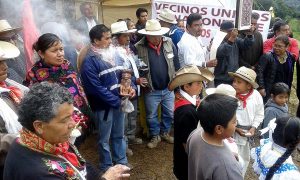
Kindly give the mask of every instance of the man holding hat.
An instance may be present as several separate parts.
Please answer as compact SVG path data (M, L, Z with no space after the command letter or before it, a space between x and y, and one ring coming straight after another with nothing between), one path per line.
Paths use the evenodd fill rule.
M171 127L171 123L173 118L174 97L174 93L168 90L167 87L175 72L175 70L179 68L177 53L176 48L173 43L171 39L163 36L165 34L169 31L169 28L161 27L160 23L156 20L152 19L147 21L144 29L138 31L139 34L144 34L145 36L135 45L137 49L138 53L138 57L142 59L146 63L149 68L149 72L146 76L148 83L148 91L145 95L146 118L149 130L149 133L151 137L151 141L146 145L150 148L155 148L161 140L161 138L169 143L173 143L173 137L169 136L169 131ZM162 114L161 123L159 123L158 118L158 107L161 103L162 110Z
M20 102L22 97L23 97L24 93L28 91L28 88L14 81L7 78L8 72L7 61L11 61L12 58L19 56L20 52L17 47L10 43L2 41L0 41L0 174L3 178L3 169L6 156L10 145L17 136L22 127L18 120L17 110L17 106Z
M177 47L177 44L180 40L183 34L183 31L178 28L176 24L177 24L176 18L175 17L175 13L169 9L163 9L158 16L157 19L159 19L159 21L162 27L165 27L170 29L170 30L167 35L172 39L173 44Z
M230 21L223 21L221 25L220 26L220 30L226 33L227 33L223 41L220 45L217 50L217 54L216 55L218 63L214 71L215 78L214 82L216 87L220 84L232 84L233 80L228 74L229 71L235 72L239 67L239 63L240 59L239 54L240 49L247 49L252 46L253 42L254 42L254 38L251 31L244 39L242 39L236 36L238 36L238 30L234 28L234 24Z
M184 180L188 179L188 157L186 151L186 143L189 136L192 131L197 128L198 121L199 121L196 110L199 105L200 101L199 95L202 89L203 85L203 81L212 81L214 77L212 73L208 71L205 73L201 73L197 66L193 65L189 65L191 66L186 66L180 69L176 72L175 76L170 83L168 87L170 91L172 91L179 86L179 90L175 94L174 126L174 141L173 158L174 164L173 171L176 177L180 180Z
M111 29L113 37L113 44L116 49L116 60L118 65L123 66L124 70L129 70L133 72L132 81L136 86L137 84L138 95L140 90L140 85L143 87L147 85L147 79L145 78L139 77L138 69L136 63L137 58L131 50L129 46L131 33L137 32L135 29L128 30L127 25L125 21L120 21L115 23L111 24ZM142 144L142 139L134 137L136 133L137 119L137 97L134 97L131 101L134 107L134 111L126 115L125 120L125 134L127 138L129 144ZM127 155L133 155L132 150L127 147Z
M0 20L0 40L3 41L9 42L15 45L20 51L19 55L13 58L14 61L7 61L8 71L8 77L13 80L21 84L24 80L27 72L26 71L26 62L24 54L24 50L23 41L20 36L19 37L17 33L21 31L23 29L19 27L15 28L11 27L7 20Z

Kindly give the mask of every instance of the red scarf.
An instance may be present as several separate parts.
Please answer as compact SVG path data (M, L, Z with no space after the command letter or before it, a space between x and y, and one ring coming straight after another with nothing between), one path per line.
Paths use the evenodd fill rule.
M185 99L179 92L175 94L174 110L174 111L178 108L182 106L192 104L191 102L186 99ZM200 98L197 98L196 102L196 106L197 108L200 104Z
M9 94L11 98L12 98L15 103L19 104L21 100L22 96L22 93L20 89L16 87L12 86L7 86L7 83L6 85L5 81L1 82L0 83L0 87L5 88L10 90Z
M34 133L24 128L20 131L20 138L18 141L20 144L25 146L28 147L28 148L38 152L46 153L58 156L60 155L67 159L72 165L76 167L80 167L81 166L77 158L76 154L68 151L69 147L69 142L61 143L57 145L53 145L46 141L41 138Z
M158 46L153 45L149 40L147 36L147 38L149 47L155 50L158 56L159 54L160 56L160 51L162 43L162 42L161 40L159 44L158 45Z
M237 98L243 102L243 108L246 108L247 104L247 102L246 102L249 96L253 93L253 89L251 89L250 92L245 95L239 94L237 94Z

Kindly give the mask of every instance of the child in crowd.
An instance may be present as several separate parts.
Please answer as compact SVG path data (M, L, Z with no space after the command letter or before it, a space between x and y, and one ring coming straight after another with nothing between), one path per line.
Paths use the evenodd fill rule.
M255 131L263 120L264 116L264 109L263 100L259 92L255 88L259 87L255 81L256 77L256 73L251 69L247 68L243 66L238 69L235 73L229 71L229 75L233 77L233 86L236 91L238 100L240 101L237 111L236 115L238 124L234 134L234 138L238 146L238 151L244 162L243 171L243 177L247 170L248 165L250 161L250 144L249 140L251 140L255 133Z
M188 139L187 143L188 165L188 179L191 180L199 179L214 180L242 180L242 169L238 162L228 147L223 140L232 136L235 131L237 122L236 119L236 110L238 106L238 99L222 94L212 94L202 100L197 112L202 128L198 128L192 132Z
M200 102L199 95L202 89L204 80L207 81L213 78L213 74L211 72L207 73L201 73L197 66L185 66L177 71L174 78L173 78L168 87L171 92L177 87L179 87L179 89L175 94L174 122L174 141L173 158L174 164L173 171L178 180L184 180L188 179L188 158L185 150L188 137L193 130L196 129L199 120L197 116L196 108L197 108Z
M281 117L288 116L288 107L287 103L289 98L290 92L290 90L287 84L283 83L278 83L274 84L270 91L271 95L271 97L265 105L265 116L264 118L262 127L264 128L267 127L267 126L272 119ZM268 138L269 137L267 133L266 135L265 133L264 138Z
M259 180L294 180L299 179L300 175L297 166L293 163L291 155L296 148L300 141L300 119L296 117L282 117L275 120L271 120L268 126L270 134L270 139L261 139L261 146L251 149L251 156L254 160L253 168L255 172L259 175Z
M206 93L207 95L214 94L222 94L230 96L236 98L236 91L231 85L225 84L221 84L214 88L210 88L206 89ZM229 148L239 162L239 163L242 167L244 164L243 160L240 156L238 151L238 147L235 141L232 137L231 137L224 139L224 142ZM200 123L199 122L198 127L200 127Z

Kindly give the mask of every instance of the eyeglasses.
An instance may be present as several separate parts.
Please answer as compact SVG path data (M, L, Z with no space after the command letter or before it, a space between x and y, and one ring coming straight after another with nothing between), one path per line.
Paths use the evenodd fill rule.
M273 48L283 49L287 47L285 46L275 44L274 43Z

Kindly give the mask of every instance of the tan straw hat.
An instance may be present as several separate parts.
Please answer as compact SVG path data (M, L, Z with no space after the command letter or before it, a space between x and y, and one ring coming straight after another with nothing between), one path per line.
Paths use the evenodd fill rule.
M159 36L165 34L169 31L169 28L163 27L162 28L158 20L153 19L146 21L145 29L142 29L138 31L138 33L146 35Z
M240 78L250 83L255 89L259 87L257 83L255 82L257 74L256 76L256 74L254 70L247 68L244 66L240 67L235 73L233 72L228 72L228 73L231 77L235 76Z
M0 61L3 60L14 58L19 56L20 52L18 48L14 45L10 43L4 41L0 41Z
M216 94L222 94L230 96L235 98L236 96L236 91L231 85L225 84L221 84L219 85L215 88L210 88L206 89L206 93L207 95Z
M204 76L201 72L197 66L193 65L189 65L184 67L183 67L176 72L175 75L175 76L169 84L168 87L169 90L172 91L177 87L179 87L185 84L187 84L193 82L205 81L209 81L209 79L213 78L212 72L211 75L207 74Z
M22 29L21 27L13 28L11 26L8 22L7 20L0 20L0 35L11 32L18 32Z
M112 34L116 34L127 33L132 33L136 32L136 29L134 29L128 30L128 29L127 25L125 21L119 21L121 22L116 22L112 24L111 25L111 30Z
M175 14L172 10L168 9L164 9L160 11L160 13L157 18L158 19L165 22L172 24L177 24L176 17L175 19Z

